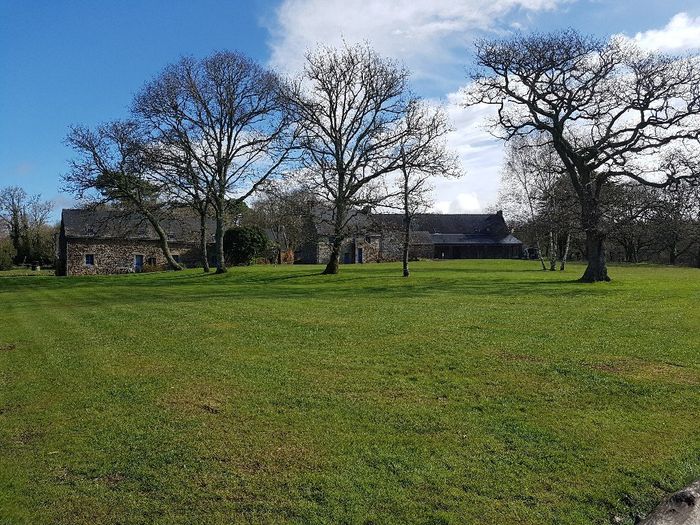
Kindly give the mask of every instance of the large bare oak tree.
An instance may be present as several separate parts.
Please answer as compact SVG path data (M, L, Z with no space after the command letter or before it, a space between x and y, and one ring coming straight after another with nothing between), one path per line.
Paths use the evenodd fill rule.
M476 67L465 100L466 105L491 104L498 108L497 122L505 140L539 130L550 140L569 176L581 205L581 225L586 235L587 267L581 279L585 282L609 281L604 245L605 234L601 226L600 202L605 189L616 182L630 179L640 184L664 187L686 179L697 179L696 170L677 170L678 163L669 160L697 148L700 135L700 70L697 57L680 58L641 51L622 39L601 40L567 30L549 34L520 35L502 40L480 40L476 46Z
M235 52L219 52L200 60L185 58L167 68L144 88L136 98L133 109L136 115L150 127L152 140L161 145L166 152L180 152L173 157L176 169L182 169L181 162L185 157L196 175L194 179L201 182L216 220L216 245L217 273L226 272L223 240L226 227L227 212L236 207L256 191L259 186L276 174L287 158L293 145L292 133L278 77L245 56Z
M366 44L338 48L322 47L307 55L303 75L296 85L288 91L288 103L299 129L303 171L308 175L309 189L331 208L333 213L332 224L331 254L323 274L338 274L340 249L347 235L349 225L358 210L379 205L387 196L384 176L399 169L401 163L400 146L410 131L403 125L406 113L414 99L408 91L408 72L392 61L381 57Z

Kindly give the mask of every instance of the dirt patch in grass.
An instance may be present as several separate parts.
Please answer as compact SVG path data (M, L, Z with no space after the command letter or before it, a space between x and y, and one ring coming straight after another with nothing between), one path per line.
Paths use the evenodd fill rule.
M171 372L173 365L162 359L156 358L149 356L132 353L124 353L115 358L105 362L101 365L104 371L116 377L125 377L129 378L136 377L155 377L165 375Z
M211 385L200 385L187 388L175 388L164 396L161 402L164 406L177 409L182 412L193 414L202 413L217 415L223 412L227 401L232 396L223 392L218 388Z
M272 443L267 447L261 447L244 456L239 457L234 461L235 469L242 473L250 475L287 473L292 471L311 470L317 468L314 457L309 448L288 439L283 441Z
M696 385L700 384L700 371L692 368L665 362L647 361L632 359L625 359L608 362L591 364L588 366L595 370L610 374L618 375L629 379L647 381L651 380L656 381L661 380L665 382L679 384Z
M16 345L13 343L0 343L0 352L7 352L12 351L16 349Z
M112 472L100 475L96 477L87 473L79 473L74 471L67 467L61 467L54 472L53 477L56 483L63 484L74 485L80 483L91 482L111 488L116 487L124 482L128 480L127 476L120 472Z
M30 445L40 439L44 434L42 431L30 429L27 429L20 431L16 438L17 443L23 446Z
M100 484L110 487L114 487L125 481L127 479L126 476L120 473L116 472L117 473L109 473L95 478L95 481Z

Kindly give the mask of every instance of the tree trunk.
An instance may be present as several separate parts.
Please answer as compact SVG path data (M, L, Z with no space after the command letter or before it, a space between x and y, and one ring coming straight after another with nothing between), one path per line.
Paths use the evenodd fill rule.
M588 265L583 275L580 279L580 282L590 283L604 281L610 281L607 270L606 262L605 239L605 234L600 225L600 214L597 196L589 195L584 194L581 199L581 215L582 225L586 234L586 248Z
M225 227L224 223L224 219L220 212L217 211L216 222L215 240L216 248L216 255L217 259L216 263L217 267L216 272L217 274L226 273L227 269L225 260L224 247L224 231Z
M168 245L167 235L154 215L146 210L142 210L145 216L156 232L159 238L160 247L170 269L177 271L184 269L173 258Z
M326 267L321 274L328 275L338 274L339 270L339 259L340 251L342 240L343 239L339 237L335 237L332 244L330 257Z
M410 236L410 223L407 219L405 228L402 254L403 270L403 277L409 277L410 273L409 268L409 258Z
M560 271L564 271L565 267L567 261L570 246L571 234L570 230L567 234L565 246L560 266Z
M326 267L322 273L325 275L331 275L338 274L339 270L339 258L343 240L343 231L346 219L346 213L344 204L336 203L336 214L334 224L334 234L330 257Z
M556 269L557 250L554 233L550 229L549 234L549 254L550 266L549 271L555 271Z
M677 261L678 253L677 246L675 242L670 246L669 251L669 264L671 265L675 265Z
M581 282L590 283L604 281L610 281L607 270L605 248L604 243L605 237L603 233L597 229L586 230L586 239L587 257L588 265L583 275L580 279Z
M536 247L538 252L538 256L542 266L542 270L546 272L546 265L541 247L540 239L538 234L535 239L536 243Z
M201 258L203 266L203 270L206 274L210 271L207 248L207 238L206 217L206 213L200 213L200 246Z

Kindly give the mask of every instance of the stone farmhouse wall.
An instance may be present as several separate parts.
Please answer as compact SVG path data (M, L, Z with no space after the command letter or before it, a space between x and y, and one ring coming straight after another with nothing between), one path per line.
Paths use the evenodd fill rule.
M380 243L379 261L384 262L390 262L401 261L403 256L403 245L404 233L400 231L395 231L389 230L382 235ZM411 244L409 247L409 257L411 260L420 259L432 259L434 256L434 244Z
M154 261L156 267L166 267L166 261L158 241L101 240L79 239L66 239L66 275L87 275L124 273L135 269L135 255L143 255L144 265L148 264L149 259ZM186 243L171 243L169 245L172 254L186 266L196 266L200 263L199 259L200 253L199 247ZM86 257L89 253L94 256L94 265L86 265Z
M359 261L359 249L362 249L362 263L400 261L402 257L402 244L403 234L399 232L389 232L381 235L359 236L347 240L341 245L340 258L341 265L345 262L348 255L352 264ZM297 252L297 262L326 264L329 259L331 250L331 243L325 240L314 243L308 243ZM409 253L411 259L432 259L434 255L434 244L412 244Z
M373 236L349 238L341 244L340 257L340 263L343 264L347 260L346 256L349 256L351 264L359 261L359 250L362 249L362 263L380 262L380 236ZM316 257L314 261L309 261L323 264L327 263L330 257L331 249L331 243L327 241L321 241L317 243Z
M434 244L416 244L410 246L409 253L409 257L411 260L422 259L434 259Z

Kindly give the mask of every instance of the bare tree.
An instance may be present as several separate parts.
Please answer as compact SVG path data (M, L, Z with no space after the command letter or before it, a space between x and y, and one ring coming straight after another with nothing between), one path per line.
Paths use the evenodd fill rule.
M648 225L652 233L657 249L667 254L669 264L673 265L677 264L679 258L696 250L700 253L700 188L684 184L664 191L659 197L658 204Z
M22 188L15 186L0 189L0 226L6 230L15 251L15 262L20 263L29 261L48 262L53 259L53 252L50 246L53 228L48 224L50 214L54 207L53 202L43 200L40 194L30 195Z
M535 138L529 137L517 137L511 141L506 151L505 161L501 178L501 200L512 205L505 207L514 215L523 215L534 227L534 238L542 270L547 270L542 247L541 234L538 225L541 211L547 195L551 192L557 179L560 175L556 161L552 154L552 150ZM550 238L552 237L550 228Z
M241 54L233 52L219 52L201 60L185 58L167 68L144 88L136 98L133 110L150 127L152 139L167 151L178 152L174 159L177 164L184 159L196 175L193 179L186 176L182 181L201 181L202 185L197 191L206 191L216 222L216 246L217 274L226 271L223 241L226 225L227 211L252 195L261 184L277 173L292 151L293 139L278 77Z
M631 263L641 262L644 252L652 251L655 241L653 218L657 216L662 206L661 195L664 190L646 186L632 182L618 185L609 190L603 205L606 228L611 241L618 244L622 249L625 261Z
M560 162L557 154L546 139L536 133L531 135L514 137L507 145L499 195L502 207L506 209L512 217L520 217L532 231L542 270L555 271L557 260L560 260L560 270L564 270L567 260L573 226L573 214L577 210L576 202L572 202L572 189L570 183L564 178L565 171ZM547 250L543 249L543 236L547 237ZM545 261L545 252L549 260L549 269Z
M700 131L697 121L700 110L700 71L696 58L677 58L654 53L644 53L620 39L600 40L567 30L550 34L519 35L505 40L480 40L476 47L477 66L465 99L466 105L491 104L498 108L497 122L505 140L536 131L545 134L558 154L580 202L582 228L585 232L588 265L581 281L588 282L608 280L600 204L605 189L620 180L631 179L641 184L663 187L685 179L697 178L697 171L678 171L662 160L675 148L697 148Z
M163 145L151 143L148 148L148 154L151 164L157 172L160 179L163 183L164 192L171 198L174 203L190 209L196 213L199 218L200 226L199 236L200 244L200 258L204 272L208 273L210 269L208 251L209 232L207 226L211 208L208 179L200 170L187 151L174 150Z
M271 237L273 247L276 251L276 260L278 264L285 262L285 257L293 256L294 252L303 244L307 236L307 224L314 201L313 196L299 188L289 189L280 184L270 184L265 187L262 197L254 202L243 223L257 226L266 231Z
M324 47L307 55L303 76L288 94L288 102L299 128L301 145L303 150L302 166L306 173L309 188L332 209L332 227L331 254L323 274L338 274L340 249L348 231L348 226L356 211L376 206L386 198L384 176L401 168L400 146L410 132L403 124L405 116L414 99L408 92L408 72L393 62L380 57L367 45L344 46L339 49Z
M115 203L128 211L138 212L150 223L159 238L160 246L170 268L174 270L183 269L172 257L169 247L167 235L160 223L160 216L166 204L162 198L163 192L162 183L154 174L147 160L146 149L146 139L141 128L136 121L112 121L93 130L80 126L71 128L66 142L76 151L77 157L71 161L69 174L62 176L67 189L81 199L94 201L93 204L106 203Z
M459 177L461 174L456 156L448 152L444 139L450 129L446 114L440 108L432 109L424 103L415 102L409 106L405 116L404 125L407 132L401 141L399 147L400 161L397 196L398 205L394 204L403 212L403 236L402 259L404 277L409 277L409 254L413 219L417 214L427 211L432 203L432 194L431 179L436 176L449 177Z
M19 254L21 249L21 241L26 221L26 203L28 196L24 189L17 186L3 188L0 194L0 223L6 228L16 253Z

